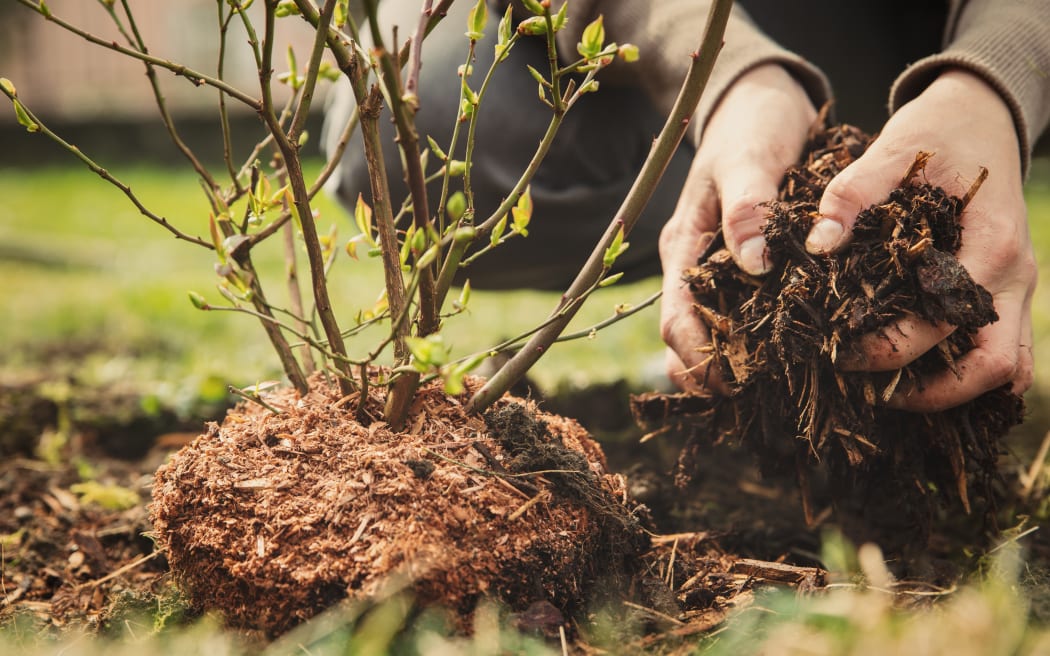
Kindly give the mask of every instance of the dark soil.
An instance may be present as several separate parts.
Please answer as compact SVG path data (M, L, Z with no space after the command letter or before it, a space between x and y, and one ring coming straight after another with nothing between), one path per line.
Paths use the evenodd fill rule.
M921 153L887 200L860 213L850 246L836 255L811 256L803 246L825 186L838 172L863 153L871 138L848 125L812 132L805 159L785 175L778 199L770 201L766 233L773 270L766 277L752 277L738 268L718 238L686 277L696 298L697 312L711 333L710 353L732 393L727 397L646 396L637 400L636 410L646 423L657 425L667 420L685 425L692 436L679 461L680 480L688 479L705 444L739 443L756 456L763 474L796 476L809 522L813 523L824 506L835 507L839 521L857 541L873 540L891 551L926 550L932 530L946 518L966 535L960 545L981 544L981 532L994 533L997 508L1007 499L997 465L1004 433L1022 419L1024 403L1005 386L951 411L927 414L896 411L883 405L894 392L921 388L925 376L948 369L973 347L976 330L997 319L989 293L973 281L954 256L961 243L960 214L983 180L983 174L963 200L921 181L928 154ZM838 358L856 350L861 335L891 330L895 320L907 316L954 325L957 329L936 348L899 371L883 373L850 373L839 369ZM962 528L956 517L974 517Z

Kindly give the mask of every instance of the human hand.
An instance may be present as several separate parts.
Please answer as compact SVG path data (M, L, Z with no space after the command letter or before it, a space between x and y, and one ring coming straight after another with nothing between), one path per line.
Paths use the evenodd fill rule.
M760 204L775 198L785 170L799 159L816 112L804 89L779 65L771 64L755 68L739 78L727 92L708 121L674 213L662 229L659 246L663 273L661 316L661 334L667 346L667 373L679 388L692 391L703 388L726 392L709 354L703 348L710 340L708 331L694 311L691 293L682 279L683 270L695 266L700 255L721 227L727 247L742 270L759 276L769 269L762 232L766 211Z
M1009 382L1014 392L1021 393L1031 385L1033 375L1031 305L1037 271L1028 229L1022 186L1019 147L1012 115L999 94L980 78L963 70L950 70L940 75L925 91L894 114L866 153L834 178L824 192L819 209L822 218L813 226L805 246L812 254L838 251L847 243L858 211L883 201L898 184L919 150L935 153L924 169L926 181L962 198L982 165L990 171L987 179L962 213L963 241L957 257L973 279L991 292L999 320L978 330L975 348L956 362L958 374L948 370L922 381L918 388L898 390L888 403L892 407L920 412L932 412L956 406ZM901 368L935 346L955 329L953 325L929 323L907 316L891 326L860 338L861 356L839 360L846 370L886 371Z

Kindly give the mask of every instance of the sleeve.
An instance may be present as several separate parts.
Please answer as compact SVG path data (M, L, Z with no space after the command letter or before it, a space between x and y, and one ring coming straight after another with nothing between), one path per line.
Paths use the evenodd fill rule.
M670 111L689 66L691 55L700 45L710 4L709 0L662 0L651 2L632 0L573 0L569 8L569 22L558 35L560 52L575 53L584 28L600 14L609 40L638 45L641 59L631 64L616 63L606 71L615 81L639 85L650 96L659 110L666 113ZM762 64L773 63L784 66L806 90L817 108L831 98L830 86L825 76L811 64L776 44L756 27L742 8L734 6L727 26L723 46L697 109L687 138L696 146L710 115L728 89L741 75Z
M891 113L918 95L946 68L963 68L981 77L1000 93L1012 112L1021 148L1022 171L1027 175L1033 146L1046 127L1050 116L1050 0L972 0L954 8L947 27L945 47L942 52L920 60L911 65L898 77L891 90L889 103Z

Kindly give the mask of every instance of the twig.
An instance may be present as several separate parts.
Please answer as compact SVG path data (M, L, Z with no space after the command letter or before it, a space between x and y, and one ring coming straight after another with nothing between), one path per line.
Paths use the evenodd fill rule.
M79 590L88 587L95 587L111 580L139 567L160 555L162 551L154 551L131 562L117 569L103 577L95 580L82 583L77 585L74 589Z
M1022 482L1022 491L1021 496L1026 499L1030 497L1033 491L1040 472L1045 465L1048 452L1050 452L1050 431L1048 431L1043 440L1037 453L1028 469L1027 473L1021 476Z
M250 394L232 385L227 386L229 392L245 400L256 404L276 415L283 414L281 410L264 401L261 397L256 394Z
M657 183L685 133L713 67L715 59L720 48L733 0L715 0L711 6L699 51L695 53L679 95L634 184L603 236L572 284L563 296L555 312L565 311L564 315L548 327L540 331L483 386L469 401L468 410L478 412L489 406L517 381L548 350L578 310L580 299L597 284L606 269L603 265L604 253L621 232L625 236L629 234L654 191Z
M192 83L198 86L205 84L219 89L257 111L261 109L260 101L237 89L224 81L179 64L143 53L133 49L121 46L114 41L101 38L83 30L59 18L50 11L43 11L39 3L35 3L30 0L15 0L21 4L41 14L48 20L68 31L92 43L153 65L166 69L178 76L184 77Z

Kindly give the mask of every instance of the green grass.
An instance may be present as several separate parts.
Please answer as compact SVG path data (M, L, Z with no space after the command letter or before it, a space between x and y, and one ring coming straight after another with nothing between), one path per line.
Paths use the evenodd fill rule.
M143 376L174 379L217 374L242 385L278 375L277 362L254 318L194 310L186 293L195 289L217 305L223 301L215 291L214 256L207 250L175 239L140 214L120 192L79 167L26 171L6 170L0 180L0 276L6 283L1 309L14 320L0 323L0 340L9 347L2 359L8 368L35 365L41 348L87 342L105 346L105 363L116 375L125 375L129 366ZM655 306L591 338L557 346L554 355L543 360L533 375L544 385L636 378L643 365L660 352ZM530 292L473 293L469 313L448 319L446 339L459 355L469 353L526 330L542 320L556 304L557 294ZM164 216L183 231L196 236L207 236L208 209L194 176L158 168L140 167L112 172L129 185L150 209ZM331 276L333 301L343 327L350 327L357 312L374 304L382 282L378 259L355 261L342 255ZM580 329L610 316L617 304L637 302L659 287L653 279L637 285L611 288L595 295L572 326ZM277 249L258 252L256 262L269 283L273 301L284 303L283 258ZM335 223L343 241L350 236L350 222L342 209L323 197L318 203L323 231ZM373 346L374 334L350 343L351 352L361 355ZM99 362L77 363L80 370L100 371ZM120 354L134 354L133 361L123 361Z

